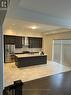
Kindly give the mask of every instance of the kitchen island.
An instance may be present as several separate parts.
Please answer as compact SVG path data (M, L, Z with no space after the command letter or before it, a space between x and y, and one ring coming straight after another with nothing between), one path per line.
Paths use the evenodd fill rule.
M35 65L47 64L47 55L43 55L35 54L16 54L15 57L15 63L18 68L21 67L23 67Z

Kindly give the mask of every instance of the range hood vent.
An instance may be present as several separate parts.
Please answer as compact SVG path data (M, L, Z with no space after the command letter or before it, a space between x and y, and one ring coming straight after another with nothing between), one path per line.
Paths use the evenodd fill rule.
M25 46L28 46L28 37L25 37Z
M23 37L22 40L22 45L24 46L28 46L28 37Z

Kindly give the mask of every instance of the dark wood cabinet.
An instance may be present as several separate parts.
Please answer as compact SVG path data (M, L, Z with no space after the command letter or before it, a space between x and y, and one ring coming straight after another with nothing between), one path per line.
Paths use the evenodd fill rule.
M14 44L15 46L15 48L22 48L24 44L25 47L25 37L19 36L14 36L4 35L4 44ZM28 46L27 44L28 48L42 48L42 40L44 39L37 37L28 37Z
M22 48L22 37L18 36L16 36L15 39L15 48Z
M25 37L22 37L22 46L25 46Z
M15 36L12 36L4 35L4 43L7 44L15 44Z
M12 36L4 35L4 44L14 44L15 46L15 48L22 48L22 37L18 36Z
M42 48L42 38L34 37L29 37L28 40L29 44L29 48Z
M30 57L29 55L24 57L23 55L21 58L21 53L19 57L18 55L19 55L18 53L15 57L15 63L18 68L20 67L24 67L36 65L47 64L47 55L38 55L40 56L36 55L34 56L30 54Z

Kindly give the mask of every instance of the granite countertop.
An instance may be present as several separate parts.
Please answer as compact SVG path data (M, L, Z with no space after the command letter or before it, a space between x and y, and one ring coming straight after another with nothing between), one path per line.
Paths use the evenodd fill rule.
M20 58L21 57L29 57L40 56L46 56L44 55L48 56L46 54L42 55L41 55L37 53L38 54L34 53L36 54L16 54L16 57Z

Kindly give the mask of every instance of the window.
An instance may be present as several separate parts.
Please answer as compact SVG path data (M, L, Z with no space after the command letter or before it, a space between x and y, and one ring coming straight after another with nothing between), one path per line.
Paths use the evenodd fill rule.
M71 67L71 40L54 40L53 43L53 48L52 53L53 51L52 56L52 60L58 63L60 63L66 66Z

